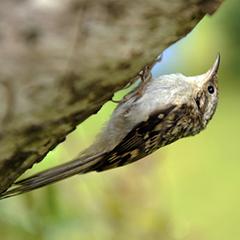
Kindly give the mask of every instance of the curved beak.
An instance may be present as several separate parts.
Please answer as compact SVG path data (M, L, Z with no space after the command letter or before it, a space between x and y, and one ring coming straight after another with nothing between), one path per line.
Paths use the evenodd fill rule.
M209 72L208 79L209 79L217 75L218 67L219 69L220 59L220 54L218 53L215 61L212 68Z

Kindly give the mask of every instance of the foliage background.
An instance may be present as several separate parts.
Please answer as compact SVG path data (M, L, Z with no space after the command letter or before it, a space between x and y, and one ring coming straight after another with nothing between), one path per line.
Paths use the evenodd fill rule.
M239 204L240 200L240 143L240 96L239 92L240 86L240 4L238 0L229 0L224 3L212 17L207 16L188 36L164 52L163 61L154 68L154 76L176 72L180 72L186 75L195 75L204 73L211 67L218 51L221 55L221 63L219 73L220 100L217 112L205 131L194 137L180 140L160 150L148 157L132 165L101 173L92 173L75 177L42 189L20 196L5 200L0 202L0 238L5 240L12 239L25 240L32 239L41 240L110 239L157 239L170 240L174 239L193 240L214 240L237 239L240 234L239 224L240 220ZM71 159L92 142L94 137L115 107L115 103L107 103L97 115L93 116L80 126L40 164L35 165L33 169L27 172L25 176ZM120 99L125 92L116 93L115 99Z

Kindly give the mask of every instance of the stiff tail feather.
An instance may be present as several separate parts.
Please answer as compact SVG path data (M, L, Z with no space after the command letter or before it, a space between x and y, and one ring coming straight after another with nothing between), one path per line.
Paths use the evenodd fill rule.
M14 183L13 187L0 195L0 200L14 196L31 191L50 184L57 182L77 174L80 174L88 172L93 171L95 170L94 166L102 159L105 154L98 154L93 156L85 158L80 158L53 168L47 170L36 174L27 178Z

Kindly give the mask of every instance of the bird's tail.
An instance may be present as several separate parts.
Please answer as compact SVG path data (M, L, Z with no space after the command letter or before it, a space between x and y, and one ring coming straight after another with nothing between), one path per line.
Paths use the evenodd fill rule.
M14 196L31 191L50 184L57 182L72 176L78 174L89 172L95 170L95 165L103 158L104 154L100 154L89 157L76 159L72 161L53 168L47 170L36 174L27 178L14 183L14 184L11 189L8 190L0 195L0 200Z

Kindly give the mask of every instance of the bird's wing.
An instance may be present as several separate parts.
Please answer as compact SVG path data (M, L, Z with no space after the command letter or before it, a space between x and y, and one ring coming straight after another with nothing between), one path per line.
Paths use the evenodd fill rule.
M168 105L164 108L161 108L156 110L152 113L143 121L137 124L117 146L111 151L106 154L101 161L98 162L93 166L95 171L102 171L114 168L128 164L138 160L153 152L162 146L169 143L165 140L165 136L169 129L173 127L174 123L181 117L183 113L183 109L177 107L177 105Z

